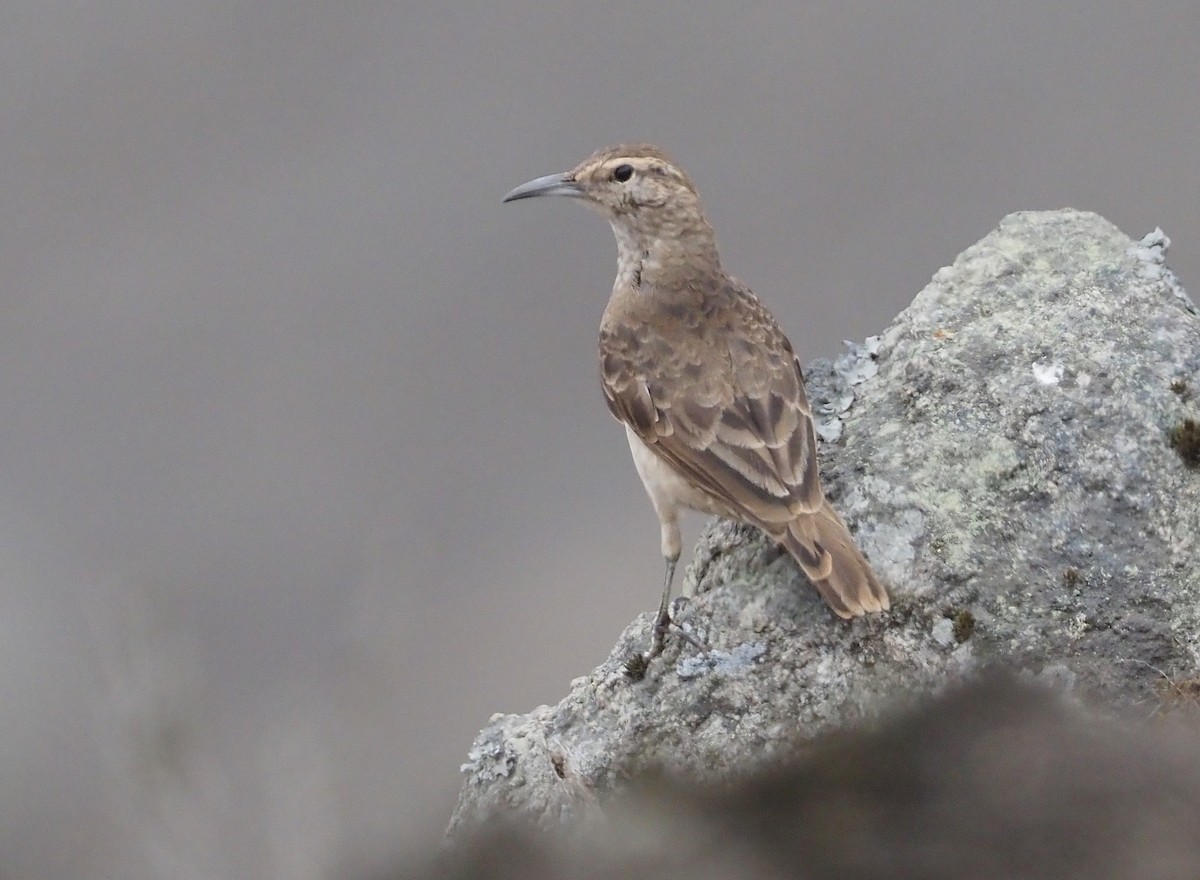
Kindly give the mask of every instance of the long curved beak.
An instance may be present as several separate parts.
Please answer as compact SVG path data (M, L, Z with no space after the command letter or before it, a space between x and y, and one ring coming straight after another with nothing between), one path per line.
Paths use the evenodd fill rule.
M579 197L584 194L576 182L570 178L569 173L563 172L542 177L523 183L512 190L503 198L503 202L507 202L534 197L556 195L574 197Z

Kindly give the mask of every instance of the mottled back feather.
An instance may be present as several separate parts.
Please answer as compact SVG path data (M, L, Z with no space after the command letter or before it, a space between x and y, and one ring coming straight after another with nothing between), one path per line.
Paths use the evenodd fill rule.
M774 532L800 514L818 511L822 503L815 451L815 437L801 372L789 342L768 312L746 287L723 277L708 290L694 286L683 291L652 289L623 295L615 291L600 334L602 384L611 412L696 486L722 502L732 514ZM666 310L684 318L665 321L655 319Z

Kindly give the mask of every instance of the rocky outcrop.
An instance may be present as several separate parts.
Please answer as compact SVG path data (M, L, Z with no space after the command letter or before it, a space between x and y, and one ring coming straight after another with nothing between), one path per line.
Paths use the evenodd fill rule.
M1096 214L1067 211L1014 214L935 277L885 332L834 363L818 361L807 368L810 395L821 420L823 477L828 492L893 596L892 612L847 623L833 617L790 559L751 528L714 520L703 535L685 579L690 596L675 618L711 647L707 655L676 637L639 683L624 675L623 661L648 641L649 614L630 624L604 665L574 683L562 702L522 715L496 715L477 738L463 767L465 782L449 829L452 837L500 816L521 816L548 830L596 812L604 796L649 767L695 781L728 778L752 770L798 740L869 718L902 695L926 693L986 664L1005 664L1118 707L1153 699L1156 681L1194 676L1200 664L1200 471L1187 443L1200 415L1200 316L1163 261L1168 242L1159 230L1136 243Z

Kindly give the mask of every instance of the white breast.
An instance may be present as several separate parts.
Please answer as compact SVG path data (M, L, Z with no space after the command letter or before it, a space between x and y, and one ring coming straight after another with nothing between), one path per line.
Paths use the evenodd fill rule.
M692 486L672 469L670 465L657 455L626 425L626 433L635 466L649 496L661 520L675 520L678 508L686 508L717 515L728 515L723 507L706 493Z

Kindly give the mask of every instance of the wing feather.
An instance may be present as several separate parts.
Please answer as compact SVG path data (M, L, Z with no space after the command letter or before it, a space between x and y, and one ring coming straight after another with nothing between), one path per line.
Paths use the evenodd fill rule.
M606 321L601 333L601 379L610 410L681 475L740 517L773 529L820 508L823 502L815 451L815 434L800 367L786 338L767 311L747 289L731 285L728 307L708 311L703 322L666 323L649 320Z

